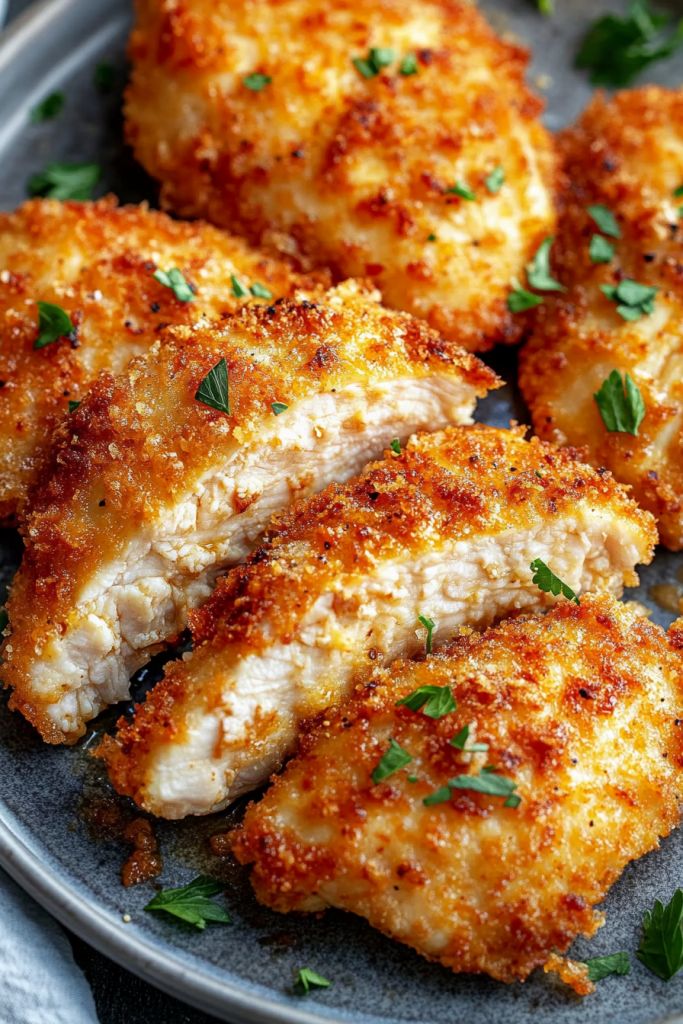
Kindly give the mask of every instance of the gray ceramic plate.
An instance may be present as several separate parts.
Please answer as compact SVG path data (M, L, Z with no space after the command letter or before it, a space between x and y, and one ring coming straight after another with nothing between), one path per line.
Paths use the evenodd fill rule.
M497 1024L570 1024L585 1020L630 1024L683 1019L683 977L665 985L634 961L631 977L605 980L584 1004L543 975L509 988L480 978L457 977L378 935L361 921L338 912L311 919L282 918L258 907L241 872L208 855L206 837L227 827L225 817L158 828L165 861L163 884L183 884L201 870L225 879L234 925L201 933L187 931L141 911L151 894L149 885L124 892L117 878L125 847L88 824L104 786L87 755L93 736L77 750L44 748L24 722L1 706L0 711L0 863L54 915L103 952L165 990L229 1021L350 1022L357 1024L404 1021L447 1024L459 1019ZM11 208L23 200L25 179L50 159L99 160L106 169L106 185L127 200L154 199L155 190L122 147L118 95L103 98L92 85L95 63L108 60L124 71L123 51L130 14L127 0L51 0L32 9L0 44L0 208ZM609 6L597 0L556 0L560 11L552 21L538 16L530 0L500 0L484 4L499 28L514 31L536 48L535 74L550 75L548 123L555 128L576 114L590 95L586 80L571 69L571 55L590 17ZM661 851L629 868L606 902L607 924L590 945L576 943L578 957L636 947L642 910L683 882L683 831L664 843ZM660 553L636 593L665 625L670 618L650 600L649 589L656 582L674 581L683 558ZM288 994L296 968L308 964L335 981L331 989L302 1001ZM66 111L56 120L39 126L27 123L29 108L56 87L68 96ZM525 416L510 392L481 405L480 419L505 424L511 415ZM9 581L21 548L15 534L0 531L0 584ZM682 68L671 63L657 67L652 77L668 83L680 82ZM508 355L498 368L510 378L515 370Z

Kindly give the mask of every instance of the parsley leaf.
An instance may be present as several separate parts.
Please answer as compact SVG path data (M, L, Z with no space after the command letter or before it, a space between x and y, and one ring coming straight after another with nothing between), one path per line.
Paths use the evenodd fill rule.
M673 191L673 195L675 198L679 198L683 197L683 184L679 186Z
M624 320L634 321L653 312L655 296L659 290L657 287L647 286L627 278L615 285L600 285L601 290L606 297L617 303L616 311Z
M449 686L424 685L418 688L410 694L397 702L397 706L406 706L415 712L422 710L423 714L434 719L438 719L456 710L457 706Z
M391 441L390 446L391 449L395 454L400 455L401 453L401 446L399 438L395 438Z
M242 83L248 90L255 92L259 92L271 84L272 78L265 74L257 72L253 72L243 78Z
M476 201L476 193L464 183L457 180L455 184L447 189L447 193L454 194L468 201Z
M614 258L615 250L614 245L601 235L597 234L593 234L590 241L589 250L590 261L594 264L599 264L608 263Z
M297 995L307 995L312 988L325 988L330 987L331 982L316 972L307 967L299 969L294 986L294 990Z
M543 298L532 293L521 286L519 282L515 279L512 283L513 289L508 295L507 300L507 306L510 312L515 313L523 312L536 307L543 303Z
M182 302L189 302L194 301L194 292L179 269L173 268L168 271L158 270L153 275L154 279L162 285L172 290L176 298Z
M105 94L111 92L114 87L116 79L116 69L110 62L101 62L96 65L93 76L94 85L100 93Z
M554 0L537 0L537 4L539 12L545 15L552 15L554 12Z
M579 598L573 590L557 576L553 573L547 565L541 559L537 558L529 565L534 575L532 581L541 591L557 596L561 594L566 598L575 602L578 606L580 603Z
M610 432L622 432L637 436L639 427L645 415L645 405L640 392L628 373L625 373L623 383L620 372L614 369L593 396L606 429Z
M92 191L101 176L101 169L98 164L90 163L78 163L74 164L60 163L50 163L44 170L33 175L29 179L27 187L29 195L64 200L76 200L83 201L92 198Z
M40 349L72 333L75 328L68 313L58 305L46 302L37 301L38 313L38 336L34 343L34 349Z
M271 402L271 408L275 416L279 415L288 409L288 405L284 403L280 402Z
M505 182L505 173L502 167L499 165L489 173L484 180L485 185L487 189L491 194L495 194L499 192Z
M467 724L449 741L452 746L465 752L473 753L478 752L488 752L488 744L484 743L473 743L469 746L466 746L470 731L470 726Z
M240 298L244 297L248 295L248 290L243 286L235 275L231 275L231 281L232 291L234 296Z
M399 73L404 76L409 76L418 73L418 64L416 56L414 53L408 53L403 58L399 67Z
M621 238L621 230L615 216L609 208L602 204L593 204L586 208L589 215L602 233L616 239Z
M80 406L81 402L80 400L69 400L68 405L68 411L70 415L72 413Z
M374 47L369 50L368 55L364 58L353 58L352 63L363 77L369 79L378 75L384 67L389 66L395 58L394 49L383 47Z
M591 982L595 982L599 981L611 975L629 975L631 967L629 953L622 951L600 957L591 958L585 962L588 969L588 976Z
M678 888L666 906L656 899L652 910L644 913L643 924L643 935L637 953L638 959L654 973L664 980L670 980L683 966L683 889Z
M227 365L225 358L221 358L217 364L213 367L202 381L194 396L196 400L219 411L230 414L229 397L228 372Z
M665 31L670 28L669 16L655 13L649 6L648 0L634 0L625 15L607 14L597 19L590 27L582 42L576 57L576 66L590 70L590 79L593 84L620 87L628 85L640 72L651 63L670 56L683 44L683 19L666 36Z
M434 621L430 618L423 615L419 615L418 620L427 631L426 642L425 640L426 653L429 654L432 652L432 636L435 625Z
M185 886L161 891L144 907L145 911L166 913L182 920L202 931L208 922L231 923L231 917L224 908L212 901L210 897L222 892L225 888L221 883L201 875Z
M389 747L371 774L372 783L379 783L407 765L414 759L407 751L405 751L392 737L389 742Z
M550 252L555 238L551 236L542 241L531 262L526 265L527 278L530 286L540 291L565 291L564 287L552 277L550 266Z
M250 287L250 291L253 296L269 300L273 298L273 293L265 286L255 281Z
M64 106L65 98L62 92L57 91L50 94L46 97L31 110L30 117L31 122L38 123L53 119L60 113Z
M448 783L423 799L423 805L430 806L449 801L453 790L465 790L478 792L489 795L504 797L504 806L515 808L521 803L521 798L514 793L518 785L507 777L496 774L492 768L483 769L476 775L463 774L450 779Z

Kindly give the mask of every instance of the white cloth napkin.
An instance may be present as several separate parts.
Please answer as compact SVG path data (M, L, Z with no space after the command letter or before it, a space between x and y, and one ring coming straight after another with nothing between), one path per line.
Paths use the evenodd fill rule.
M17 886L4 872L0 871L0 1024L99 1024L93 998L85 977L75 963L67 937L58 924Z

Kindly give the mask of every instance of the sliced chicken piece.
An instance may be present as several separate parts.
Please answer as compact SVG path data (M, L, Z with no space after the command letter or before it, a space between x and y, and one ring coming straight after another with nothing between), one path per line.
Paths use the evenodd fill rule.
M292 749L301 720L344 697L360 671L425 649L425 624L435 623L426 640L437 644L463 624L479 627L513 611L543 607L555 600L532 582L531 562L540 558L576 592L598 586L616 593L635 578L633 565L650 559L656 535L650 515L639 510L618 485L578 462L572 452L524 440L522 433L476 425L415 438L399 457L391 453L344 486L335 486L286 513L246 566L237 568L220 581L210 601L191 620L195 644L193 655L171 666L130 723L122 720L118 735L103 745L114 786L153 814L173 818L215 811L262 782Z
M312 264L330 266L338 276L372 276L387 304L425 319L446 336L476 350L519 339L521 324L506 308L507 291L543 238L553 232L555 160L552 142L538 119L543 105L524 84L527 52L497 37L471 3L454 0L383 0L379 3L337 0L321 5L315 0L206 0L137 0L137 23L129 43L133 69L126 105L127 135L140 162L162 184L162 202L183 216L201 216L309 259Z
M683 158L683 91L650 86L607 99L598 95L575 126L559 136L565 174L560 230L555 246L555 276L568 290L539 307L532 338L521 358L520 386L531 410L535 431L545 439L585 446L592 465L608 467L619 480L631 484L637 500L657 516L662 543L675 550L683 548ZM634 417L605 424L594 396L615 370L620 379L615 390L623 395L627 373L644 401L644 418L638 426ZM655 290L645 310L605 295L602 290L628 280ZM620 292L632 301L647 294ZM604 208L614 217L614 225L605 220ZM605 249L606 242L614 249L612 259ZM597 256L610 262L591 262Z
M307 282L284 261L266 257L243 242L204 223L180 223L144 206L117 207L112 197L91 204L40 199L26 203L14 213L0 213L0 492L0 519L13 519L25 496L55 427L102 369L120 373L134 356L147 352L167 324L192 324L205 314L217 318L252 299L249 286L260 285L262 294L280 297ZM75 331L40 346L38 302L54 303L66 311ZM188 302L176 297L175 291L156 280L154 274L176 269L195 292Z
M12 633L2 649L4 682L15 689L11 700L51 742L77 740L88 718L129 694L129 676L186 625L188 611L208 598L217 572L245 558L272 515L299 497L351 476L396 438L403 440L417 429L469 421L477 398L499 383L493 373L475 358L406 315L387 312L352 281L312 302L303 295L265 307L248 307L219 323L176 329L118 378L103 374L60 431L32 498L25 528L26 552L7 605ZM228 398L229 413L205 404L197 393L205 379L213 379L218 405ZM220 372L228 373L223 393Z
M253 864L252 881L259 900L278 911L319 911L332 905L361 915L378 929L457 972L485 973L505 983L524 979L539 965L571 977L580 993L592 990L585 970L566 970L554 951L566 952L576 935L591 936L604 922L596 908L627 864L651 850L678 824L683 790L683 677L680 660L662 630L632 609L604 596L582 598L580 607L566 601L545 616L522 617L480 634L463 634L424 662L401 662L369 674L347 703L321 717L303 733L299 753L258 804L252 804L232 843L239 862ZM454 700L430 709L424 689ZM387 760L387 751L396 745L406 754Z

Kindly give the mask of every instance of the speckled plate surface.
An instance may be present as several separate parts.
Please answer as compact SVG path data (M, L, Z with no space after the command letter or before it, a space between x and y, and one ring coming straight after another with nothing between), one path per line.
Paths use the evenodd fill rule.
M87 753L98 733L94 731L75 751L44 747L24 721L0 705L0 863L51 912L98 949L167 991L228 1021L378 1024L407 1021L417 1024L450 1024L461 1019L486 1024L578 1024L683 1022L683 976L665 985L634 960L630 977L606 979L584 1003L549 977L538 974L525 984L506 987L481 978L457 977L376 933L360 919L337 912L310 918L281 917L257 906L242 872L208 853L207 836L227 829L226 816L158 827L166 885L183 884L201 870L223 879L234 924L200 933L144 913L151 886L123 890L118 875L127 848L94 822L105 786ZM100 59L114 63L125 80L124 46L130 15L128 0L51 0L30 10L0 45L0 208L12 208L24 198L26 178L50 160L97 160L106 168L105 186L129 201L155 197L155 189L122 147L118 92L103 98L93 86L93 69ZM595 0L557 0L558 14L551 20L537 15L531 0L491 0L482 4L500 30L513 31L533 46L536 54L532 76L545 75L549 125L555 129L577 114L591 93L585 77L572 70L571 57L588 21L602 10L627 6ZM606 901L607 924L590 944L575 943L577 957L636 948L643 909L683 882L683 830L665 842L660 851L629 867ZM683 559L660 551L653 566L643 572L640 590L629 593L653 608L653 617L665 625L673 618L651 601L652 584L676 581ZM481 403L478 418L498 425L526 417L512 390ZM289 994L296 969L307 964L333 979L334 986L303 1001ZM68 104L59 119L40 125L28 124L29 109L55 87L65 91ZM6 586L20 557L20 541L11 531L0 531L0 586ZM654 68L651 80L680 85L683 69L680 57ZM513 356L493 357L502 375L514 379ZM99 732L112 723L113 714L96 724Z

